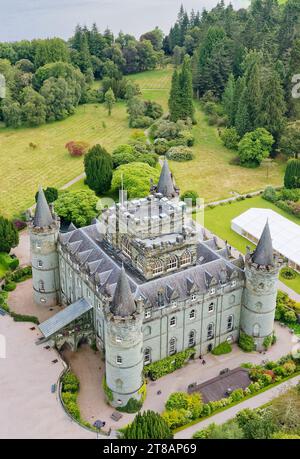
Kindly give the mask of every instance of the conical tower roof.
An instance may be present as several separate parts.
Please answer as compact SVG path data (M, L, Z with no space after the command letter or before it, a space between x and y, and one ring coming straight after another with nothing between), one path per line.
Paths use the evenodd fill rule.
M265 265L265 266L274 264L274 257L271 234L268 221L267 221L263 231L256 248L252 256L252 261L259 265Z
M54 221L53 217L52 215L48 204L44 193L42 187L39 187L38 197L36 206L35 215L33 221L33 226L35 227L39 227L41 228L51 226Z
M167 160L165 158L157 187L157 192L162 194L163 196L168 197L173 197L176 193L176 192L172 178L172 175L169 168Z
M111 312L116 316L125 317L132 315L136 310L136 306L130 287L129 283L128 278L125 271L124 266L122 266L117 283L112 302L110 308Z

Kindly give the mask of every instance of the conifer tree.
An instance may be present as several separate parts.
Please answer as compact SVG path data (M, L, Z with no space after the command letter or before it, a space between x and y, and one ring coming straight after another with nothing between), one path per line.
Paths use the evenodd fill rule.
M300 188L300 159L290 159L287 164L284 180L284 186L289 189L298 188Z
M122 435L124 439L172 439L173 436L167 424L163 418L159 414L149 410L142 413L138 413L131 424L130 424L123 430Z
M179 77L177 69L175 69L173 73L172 80L170 95L168 103L169 105L170 117L171 121L177 121L178 118L179 120L180 114L180 101L181 97L180 96Z
M0 252L10 253L11 248L18 246L19 238L18 232L12 223L4 217L0 216Z
M87 154L84 159L84 164L86 176L86 182L88 186L98 194L106 192L110 189L111 185L112 177L112 170L113 168L111 155L102 147L100 145L96 145L91 148Z
M181 73L179 77L180 88L181 96L181 119L185 119L189 118L194 121L193 91L192 82L192 77L190 59L188 55L186 55L183 63Z
M248 108L248 94L244 78L242 78L240 82L240 88L241 94L239 99L238 104L235 120L235 126L238 133L240 137L243 137L245 133L251 131L250 118Z
M234 125L235 119L236 108L235 103L235 91L236 87L235 80L233 74L230 74L225 90L223 96L223 103L224 109L229 121L229 123L232 127Z

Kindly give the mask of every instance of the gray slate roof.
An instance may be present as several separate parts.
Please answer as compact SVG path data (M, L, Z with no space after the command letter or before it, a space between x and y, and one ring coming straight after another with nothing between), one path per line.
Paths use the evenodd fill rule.
M252 261L257 264L266 266L274 264L274 255L269 225L267 221L259 241L255 250L252 256Z
M171 172L170 171L167 160L165 158L157 187L157 192L162 194L163 196L167 197L171 197L175 194L175 190Z
M33 226L41 228L51 226L54 221L54 220L52 215L48 204L42 188L40 186L38 194L38 198L36 207L35 214L33 221Z
M50 318L39 325L39 328L45 338L48 338L59 331L61 329L69 324L73 321L92 309L92 306L83 298L70 305Z
M127 276L123 264L122 266L114 293L113 299L111 303L110 309L112 313L116 316L123 317L127 317L133 314L136 310L136 306L131 290Z

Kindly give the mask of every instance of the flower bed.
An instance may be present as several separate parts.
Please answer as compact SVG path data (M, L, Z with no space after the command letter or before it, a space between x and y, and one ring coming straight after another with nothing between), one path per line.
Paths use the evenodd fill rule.
M144 368L144 374L147 378L148 375L152 380L156 380L163 376L173 372L178 369L184 366L184 364L195 354L195 350L196 349L192 348L163 359L157 362L155 362L145 367Z

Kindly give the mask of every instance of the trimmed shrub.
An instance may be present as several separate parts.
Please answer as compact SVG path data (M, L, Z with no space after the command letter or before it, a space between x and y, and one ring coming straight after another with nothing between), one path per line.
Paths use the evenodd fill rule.
M150 127L153 122L153 119L147 116L140 116L138 117L130 120L130 127L135 128L146 128Z
M278 200L278 197L276 191L272 186L267 186L269 187L266 187L262 195L263 198L268 201L274 203Z
M71 156L75 157L79 157L84 155L89 147L89 145L87 142L81 141L69 141L65 146Z
M282 268L281 273L280 273L282 277L289 280L294 279L295 279L297 275L295 271L291 268L287 267L283 267L285 268Z
M142 401L137 400L134 398L130 398L127 403L124 407L117 407L117 411L122 412L131 413L135 413L139 411L142 407Z
M16 288L16 283L14 282L10 282L6 283L3 287L3 290L7 292L10 292L15 290Z
M40 323L37 317L28 315L16 314L18 313L11 312L10 314L13 318L15 322L31 322L37 325Z
M290 159L287 164L287 165L284 178L284 184L285 188L291 189L296 188L300 188L300 159Z
M226 341L222 343L221 343L216 347L212 350L212 354L215 355L220 355L230 353L232 350L231 344Z
M252 352L255 348L254 340L252 336L248 335L245 333L241 331L240 334L238 344L240 348L246 352Z
M63 376L62 381L62 392L68 392L75 393L79 391L79 381L77 377L74 373L70 372L68 372Z
M195 353L195 349L192 348L168 357L144 367L144 372L145 376L149 376L151 380L156 380L165 375L171 373L176 370L182 367Z
M12 258L9 264L9 268L12 272L13 271L17 268L18 268L19 264L19 259L17 258Z
M186 130L185 130L179 133L179 140L182 140L186 146L191 147L194 145L195 141L195 139L192 133Z
M174 147L170 148L166 155L168 159L175 161L181 162L191 160L195 157L194 156L192 152L189 148L182 146L176 146L178 147Z

